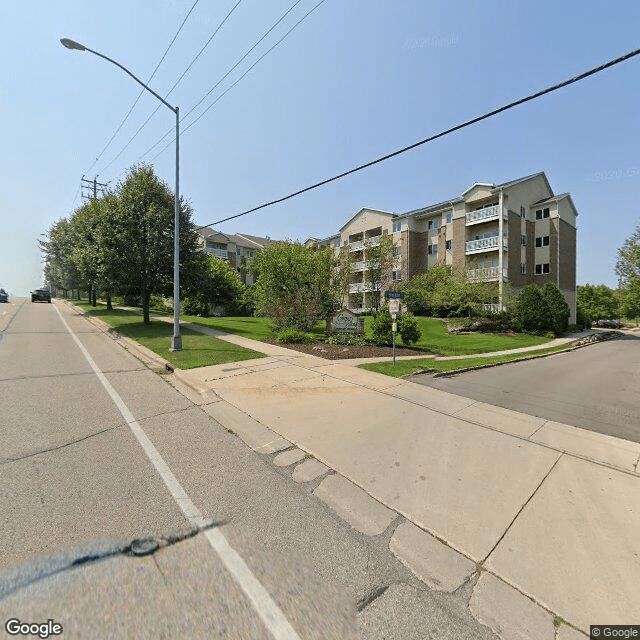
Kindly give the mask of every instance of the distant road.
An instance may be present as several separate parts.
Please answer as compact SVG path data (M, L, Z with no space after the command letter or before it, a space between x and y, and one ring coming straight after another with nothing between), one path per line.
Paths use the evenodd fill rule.
M625 335L624 338L601 343L571 352L525 362L514 363L460 374L450 377L434 378L428 375L418 375L410 377L412 381L490 404L640 443L640 336Z

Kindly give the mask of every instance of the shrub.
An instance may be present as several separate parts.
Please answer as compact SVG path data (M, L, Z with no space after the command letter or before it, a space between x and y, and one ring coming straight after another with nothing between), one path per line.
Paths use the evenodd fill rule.
M406 312L399 315L398 320L398 331L400 334L403 344L408 346L416 342L420 339L421 335L417 320L412 313Z
M314 335L295 328L287 328L277 332L276 337L277 341L281 343L296 344L309 344L317 341L317 339Z
M371 326L373 339L376 344L387 345L392 343L392 320L388 305L386 304L379 308L379 309L374 315Z
M586 329L590 329L591 327L592 320L583 310L580 306L577 306L576 317L576 322L581 328Z
M567 330L568 333L574 333L578 332L582 330L582 326L581 326L577 324L570 324L572 325L568 325Z
M514 302L512 314L514 327L519 330L536 334L543 335L553 328L553 322L550 309L540 287L536 285L532 284L524 287L517 295Z
M556 336L560 336L566 331L570 314L570 309L564 297L556 285L551 282L547 282L542 288L542 294L548 306L552 322L552 329Z
M187 296L181 302L181 310L185 315L207 317L209 304L200 296Z
M173 309L172 303L164 298L163 296L156 294L152 294L150 298L150 308L159 311L165 312L172 311Z
M358 334L353 334L344 332L342 333L335 333L328 336L324 341L328 344L333 344L353 346L363 346L367 344L367 342L364 337Z

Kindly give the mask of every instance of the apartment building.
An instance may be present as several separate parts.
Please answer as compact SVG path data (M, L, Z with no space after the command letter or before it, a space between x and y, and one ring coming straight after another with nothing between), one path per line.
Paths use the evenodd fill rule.
M197 230L199 244L203 250L229 262L232 267L236 270L242 282L248 285L252 285L254 281L254 274L250 267L256 252L271 245L274 241L267 237L264 238L245 234L226 234L206 227Z
M544 171L501 184L475 183L458 197L401 214L367 208L360 209L335 235L321 240L310 239L306 242L332 246L336 251L346 245L354 255L354 276L349 292L348 307L356 312L369 308L367 295L372 289L371 283L366 281L367 264L366 245L377 243L384 234L393 237L395 263L391 276L391 284L424 272L436 263L466 268L470 278L498 281L502 295L503 283L508 282L515 293L527 284L554 282L563 294L571 311L570 323L576 320L576 219L578 214L569 193L554 195Z

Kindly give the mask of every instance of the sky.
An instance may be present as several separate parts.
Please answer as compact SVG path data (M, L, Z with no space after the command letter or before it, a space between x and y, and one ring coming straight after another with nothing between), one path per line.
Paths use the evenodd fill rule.
M606 3L580 0L521 2L502 0L325 0L197 121L191 123L320 1L303 0L189 116L188 112L295 2L286 0L199 0L149 85L181 111L180 192L192 205L196 224L210 224L342 172L639 48L640 4L633 0ZM104 148L139 95L140 86L116 66L90 53L65 49L58 39L68 37L119 62L146 82L196 0L34 0L3 5L4 34L0 42L0 109L4 153L0 154L0 203L1 209L0 286L18 296L42 285L42 257L36 241L59 219L69 216L82 202L81 176L114 187L137 162L151 162L159 176L173 188L175 175L174 114L146 91L112 142ZM570 192L578 211L577 282L616 285L616 251L640 223L640 55L585 80L281 204L215 226L221 231L296 240L330 236L363 206L401 213L457 196L475 182L499 183L544 170L555 193ZM133 140L124 148L159 103L161 107ZM202 52L169 96L169 91L203 47ZM172 133L149 152L166 132Z

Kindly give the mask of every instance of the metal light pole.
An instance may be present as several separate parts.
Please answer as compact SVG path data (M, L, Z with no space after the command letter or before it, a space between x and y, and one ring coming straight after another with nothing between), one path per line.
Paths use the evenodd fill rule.
M61 38L61 42L65 48L90 52L112 63L124 71L143 87L157 98L175 114L176 122L176 142L175 185L174 232L174 328L170 351L182 351L182 343L179 320L180 314L179 273L179 108L172 106L121 64L98 52L67 38Z

